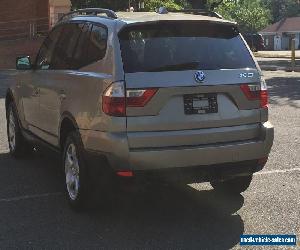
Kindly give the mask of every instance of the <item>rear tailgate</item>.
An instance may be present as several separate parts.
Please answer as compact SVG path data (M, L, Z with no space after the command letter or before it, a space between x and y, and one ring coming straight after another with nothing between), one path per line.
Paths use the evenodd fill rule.
M232 27L198 22L185 24L173 23L153 24L142 26L132 27L121 35L121 43L125 74L126 90L157 88L157 92L146 105L138 107L127 107L127 128L130 148L165 147L210 144L258 138L260 130L260 100L249 100L240 87L243 84L260 86L260 75L250 54L237 31Z

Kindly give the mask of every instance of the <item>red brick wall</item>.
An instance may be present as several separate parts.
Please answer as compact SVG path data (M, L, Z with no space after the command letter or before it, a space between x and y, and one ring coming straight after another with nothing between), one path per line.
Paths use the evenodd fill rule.
M42 42L43 42L44 38L40 38L32 40L26 39L11 41L0 41L0 70L3 69L14 69L15 67L15 61L17 56L30 55L33 63L40 47Z
M0 17L0 22L5 21L20 20L31 19L41 17L48 17L48 0L22 0L24 1L16 0L1 0Z
M48 0L1 0L0 13L0 41L3 40L26 37L29 33L29 20L43 18L43 20L38 20L36 23L36 28L40 31L47 30L48 18Z

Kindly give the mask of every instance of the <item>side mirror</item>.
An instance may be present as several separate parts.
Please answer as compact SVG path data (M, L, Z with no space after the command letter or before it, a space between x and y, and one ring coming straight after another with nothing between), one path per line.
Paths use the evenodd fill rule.
M32 66L31 61L29 56L20 56L22 57L17 57L16 62L16 69L19 70L28 70L32 69Z

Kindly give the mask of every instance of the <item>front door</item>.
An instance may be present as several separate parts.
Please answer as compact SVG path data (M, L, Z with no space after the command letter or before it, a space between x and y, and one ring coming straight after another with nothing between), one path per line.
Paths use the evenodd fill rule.
M44 111L40 108L42 103L44 102L44 96L42 96L41 98L41 93L44 95L43 89L52 82L49 76L51 72L50 67L52 59L53 52L56 44L57 43L62 32L62 27L60 26L53 30L45 40L41 48L37 57L35 68L34 72L33 72L31 81L33 87L38 95L36 111L35 123L31 126L30 130L36 135L41 138L51 143L55 141L55 137L51 136L46 133L44 125L46 121L44 115L42 115ZM48 112L49 116L51 120L51 112ZM53 102L56 100L52 100Z
M61 114L61 108L64 104L70 89L75 82L76 75L71 72L77 68L74 55L76 46L79 46L81 38L85 36L85 33L88 33L89 24L73 23L62 25L62 31L59 39L57 42L52 54L51 63L48 71L40 71L37 80L42 81L40 92L41 97L40 100L40 128L44 134L43 139L53 144L58 143L57 139L59 134L59 126Z
M34 73L33 71L22 71L24 72L20 72L17 76L17 85L19 89L20 87L20 93L22 93L22 101L24 117L25 120L28 125L28 129L31 130L32 127L37 126L39 117L38 118L39 112L39 90L38 86L32 81Z
M274 39L274 50L281 50L281 37L279 36L275 36Z

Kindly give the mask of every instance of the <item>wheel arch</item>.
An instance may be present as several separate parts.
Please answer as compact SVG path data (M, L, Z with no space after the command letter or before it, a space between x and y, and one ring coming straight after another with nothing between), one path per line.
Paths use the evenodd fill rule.
M9 88L6 93L5 102L5 108L6 114L6 118L8 117L8 113L7 111L10 103L12 103L15 110L16 115L17 117L17 121L20 127L23 128L20 118L19 111L17 105L16 101L15 103L15 98L12 90Z
M5 102L5 109L7 110L10 103L14 103L15 106L15 102L13 94L11 89L8 89L6 93Z
M77 123L75 119L72 114L68 112L64 112L61 118L61 120L59 128L59 144L60 148L63 148L63 146L69 132L70 133L72 131L78 130L79 128Z

